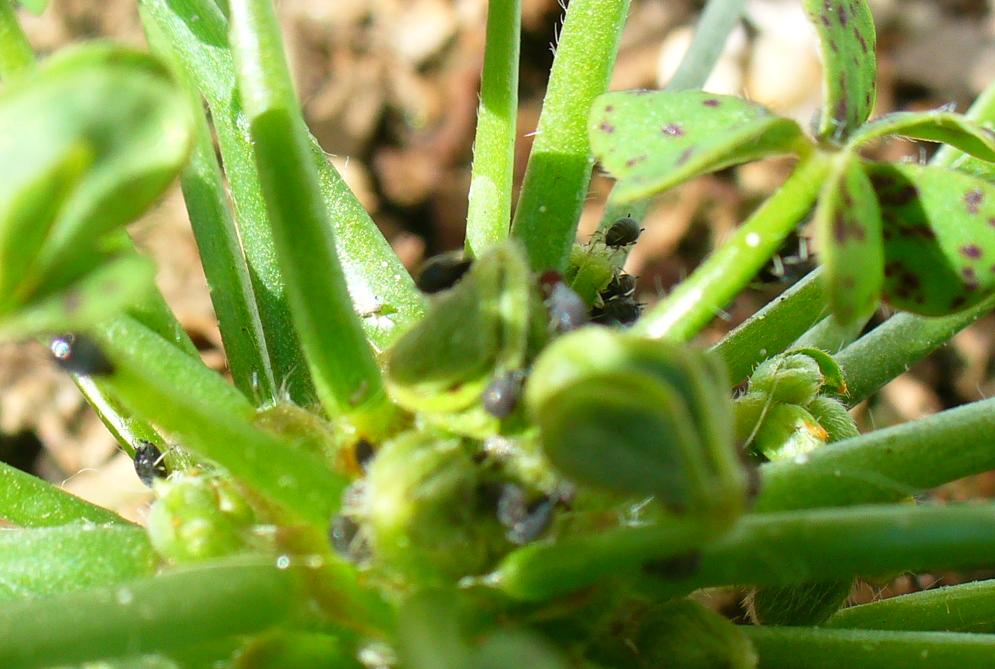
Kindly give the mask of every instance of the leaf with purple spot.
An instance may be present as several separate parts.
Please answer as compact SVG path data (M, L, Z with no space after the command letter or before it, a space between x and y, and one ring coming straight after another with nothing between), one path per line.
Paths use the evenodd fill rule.
M837 321L845 325L870 314L876 307L881 293L884 269L881 214L872 184L863 170L859 159L854 153L840 153L831 173L823 188L815 216L822 265L831 309Z
M589 134L594 155L619 182L612 195L620 203L643 199L699 175L766 156L791 152L803 138L800 128L792 121L775 115L760 105L736 97L715 95L699 91L630 91L604 94L596 100L589 118Z
M875 99L876 59L875 55L876 37L872 14L865 0L805 0L806 11L817 30L824 65L823 84L823 107L818 133L820 137L842 139L865 122L873 110Z
M995 291L995 185L969 175L941 167L909 164L871 164L865 166L878 198L882 212L885 265L884 296L891 304L902 309L929 316L950 314L976 304Z
M995 161L995 133L974 123L962 115L950 112L937 110L922 112L899 112L886 115L864 125L853 134L848 143L850 147L855 148L875 139L890 135L895 135L915 139L948 144L965 153L987 161Z

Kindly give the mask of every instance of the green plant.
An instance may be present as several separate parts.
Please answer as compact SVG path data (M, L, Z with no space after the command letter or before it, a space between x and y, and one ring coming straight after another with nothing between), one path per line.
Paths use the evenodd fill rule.
M984 401L860 436L846 410L995 306L995 137L990 130L995 92L983 97L967 117L944 111L893 114L868 122L874 99L874 25L863 0L806 0L826 61L825 107L815 137L753 103L698 91L743 3L713 0L670 90L605 93L629 1L573 0L569 5L526 177L512 217L511 177L520 9L518 0L491 0L466 246L448 290L424 296L309 134L294 96L270 0L139 0L153 56L102 43L73 48L36 67L9 1L0 0L0 128L18 128L0 136L0 338L44 337L157 494L144 529L0 463L0 517L15 527L0 532L0 666L62 666L104 660L111 666L557 667L814 667L850 661L877 666L982 666L995 658L995 610L988 582L837 611L855 576L882 577L903 570L991 567L995 510L991 505L914 505L910 495L994 466L995 400ZM640 317L622 266L650 197L696 175L785 152L799 157L790 179L679 287ZM179 175L211 291L234 384L207 370L152 284L153 269L122 230ZM687 344L746 285L814 206L824 265L706 352ZM881 165L861 157L865 144L890 134L946 143L931 165ZM586 244L575 244L577 221L595 159L618 179L599 231ZM712 586L752 586L754 625L735 626L689 595ZM883 296L903 312L830 357L826 333L857 333ZM733 402L731 388L748 379L748 390ZM216 159L204 102L225 171Z

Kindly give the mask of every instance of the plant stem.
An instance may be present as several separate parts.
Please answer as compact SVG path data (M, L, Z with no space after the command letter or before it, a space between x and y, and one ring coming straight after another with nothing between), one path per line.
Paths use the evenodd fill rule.
M552 543L536 543L514 551L503 560L495 572L484 579L484 583L497 588L516 599L542 601L582 588L608 575L637 568L644 562L669 558L695 549L715 534L715 530L708 527L698 519L675 519L655 526L618 528L591 535L567 537Z
M616 57L621 33L629 9L629 0L573 0L568 7L514 218L512 234L524 242L532 268L538 270L565 268L589 185L593 164L587 132L588 113L595 98L606 91Z
M995 295L975 306L952 315L941 317L927 317L906 313L897 314L840 352L836 358L844 372L848 387L848 394L844 399L852 406L871 395L897 376L944 344L957 333L995 308Z
M466 234L466 252L472 256L478 257L489 247L506 239L510 229L517 113L521 0L491 0L488 4L486 40L470 190Z
M18 21L13 5L13 0L0 0L0 80L11 80L32 70L35 64L35 58L34 53Z
M330 466L304 450L291 445L253 426L254 406L217 375L191 359L133 320L121 317L97 329L93 334L115 366L115 371L104 382L128 407L178 437L185 448L220 465L268 499L323 529L339 504L346 481L331 470Z
M703 587L733 585L782 586L856 576L877 577L899 571L987 568L995 564L995 504L925 505L894 504L888 505L794 511L746 516L728 533L700 548L700 561L694 574L684 578L657 579L661 596L684 594Z
M114 587L89 590L5 605L0 612L0 665L9 669L70 664L112 657L172 650L231 635L258 632L286 620L294 609L295 597L291 574L271 564L207 564L186 570L180 570Z
M698 23L693 40L672 78L665 88L666 90L677 91L703 87L724 49L728 36L739 22L746 0L709 0L704 9Z
M248 397L256 399L258 404L274 402L277 398L277 391L256 299L236 228L231 216L211 133L203 112L201 99L182 70L177 53L154 21L145 21L145 30L153 52L168 61L189 94L194 121L194 140L190 160L181 177L184 198L218 321L229 369L236 386Z
M944 631L995 632L995 580L987 580L944 587L886 599L840 610L823 624L828 627L854 629Z
M108 391L104 383L93 377L71 374L73 379L85 399L105 426L129 456L133 457L141 441L153 443L162 452L166 452L165 442L159 434L147 421L130 414Z
M860 630L831 630L797 627L742 626L743 630L754 644L758 652L760 669L837 669L842 666L882 669L960 669L989 666L995 663L995 636L933 632L868 631Z
M989 85L973 103L964 116L989 128L995 121L995 83ZM929 163L942 167L956 168L957 164L966 154L950 145L942 145Z
M238 0L230 3L233 53L239 77L242 101L249 119L256 161L294 322L321 402L329 415L350 414L365 431L377 436L392 411L377 364L352 303L335 248L335 241L323 200L304 122L294 93L271 0Z
M785 238L809 210L818 195L832 159L813 150L800 161L787 181L703 263L665 298L643 315L633 328L634 332L655 338L688 341L713 319L747 284L778 249Z
M112 511L97 506L62 490L54 485L0 461L0 518L23 527L53 527L81 521L96 524L113 523L130 524Z
M727 367L732 384L737 385L750 375L757 364L774 355L781 353L810 328L827 312L826 296L820 270L815 269L727 335L710 350L723 359Z
M831 444L798 459L765 464L761 468L763 486L753 508L759 512L898 501L908 496L966 476L995 469L995 450L989 446L995 439L995 398L973 403L924 418Z
M36 596L45 596L87 588L120 583L139 577L151 575L155 569L157 561L143 528L119 524L100 526L78 523L59 527L0 530L0 601L4 602Z

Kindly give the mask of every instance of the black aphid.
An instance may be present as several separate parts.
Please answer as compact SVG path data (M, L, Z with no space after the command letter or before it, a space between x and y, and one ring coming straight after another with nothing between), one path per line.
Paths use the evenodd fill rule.
M581 297L562 281L564 277L554 270L549 270L540 275L539 282L540 288L544 298L550 320L550 328L555 332L561 333L576 329L587 323L588 319L588 307Z
M604 238L606 245L612 248L621 248L635 243L642 232L639 222L629 217L624 217L616 221L606 230Z
M83 335L75 334L67 334L53 338L50 344L50 350L57 364L66 371L83 376L95 376L111 374L114 370L112 363L105 356L96 343Z
M353 446L353 456L357 465L364 472L368 469L369 465L376 453L372 444L367 439L361 439Z
M591 320L596 323L608 325L630 326L640 317L643 306L631 297L620 297L605 301L603 305L592 310L591 315Z
M517 545L523 545L534 541L548 529L551 523L556 502L545 495L529 503L521 487L515 484L510 483L503 486L498 503L498 519L508 530L505 536L511 542Z
M517 370L505 373L495 378L485 389L482 395L482 404L484 409L493 416L499 419L503 419L509 416L515 409L519 402L525 377L523 372Z
M355 549L356 538L359 532L359 526L351 517L341 514L337 514L332 519L329 528L329 540L334 550L340 555L352 561L356 560Z
M607 301L616 298L630 297L634 295L636 286L636 279L631 275L623 273L619 273L614 276L606 287L599 293L603 301Z
M151 488L154 478L165 478L168 474L161 451L151 442L140 440L139 445L136 449L134 459L134 466L137 477L147 486Z
M472 265L472 261L463 257L462 253L447 253L434 256L424 262L417 273L416 284L421 291L431 294L452 288L466 273Z

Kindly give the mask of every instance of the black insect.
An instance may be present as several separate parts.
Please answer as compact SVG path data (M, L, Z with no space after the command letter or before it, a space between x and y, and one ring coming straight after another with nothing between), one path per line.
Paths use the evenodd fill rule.
M539 282L545 301L550 320L550 327L554 332L563 333L576 329L587 323L589 318L587 305L579 295L563 282L562 277L558 272L551 270L542 274Z
M498 519L508 530L505 536L511 542L517 545L523 545L534 541L548 529L551 523L556 502L545 495L529 503L522 488L515 484L509 483L503 486L498 503Z
M604 302L602 306L594 308L591 312L591 320L596 323L606 325L628 326L633 324L641 314L643 305L637 302L633 296L612 298Z
M332 519L329 528L329 536L330 542L333 548L338 554L351 560L354 558L353 552L355 547L356 539L360 529L358 525L351 517L341 514L337 514Z
M356 463L359 467L364 472L368 469L369 465L376 453L371 443L365 439L360 439L354 446L353 455Z
M154 478L165 478L168 474L164 461L163 455L156 445L148 441L140 440L134 456L134 466L137 477L147 486L151 488Z
M491 381L482 394L482 404L484 409L493 416L499 419L503 419L509 416L515 409L520 399L525 376L523 372L516 370L502 374Z
M53 338L50 344L50 350L57 364L66 371L83 376L95 376L111 374L114 370L112 363L106 357L95 342L87 337L77 334L67 334Z
M612 248L621 248L635 243L640 235L642 231L638 221L627 216L616 221L606 230L604 237L605 244Z
M631 275L623 273L619 273L614 275L609 283L600 293L601 301L607 301L612 299L630 297L634 295L636 286L636 278Z
M416 284L421 291L431 294L452 288L466 273L472 265L472 260L466 258L459 252L442 254L431 257L424 262L417 273Z

